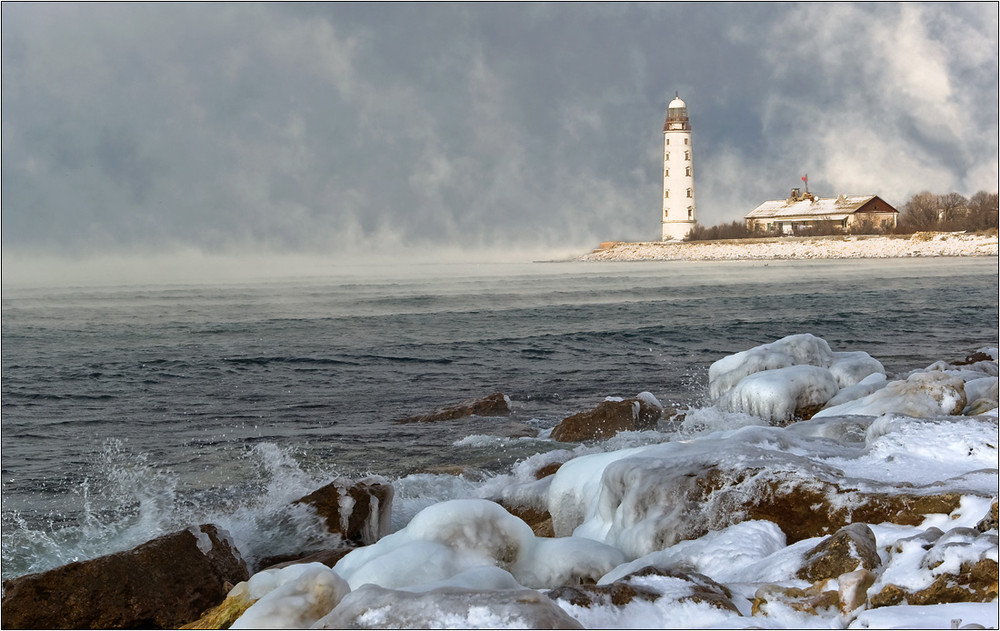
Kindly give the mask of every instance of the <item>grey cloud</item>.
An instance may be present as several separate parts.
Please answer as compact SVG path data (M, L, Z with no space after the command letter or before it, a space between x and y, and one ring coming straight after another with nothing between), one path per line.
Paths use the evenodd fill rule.
M995 5L549 4L5 4L3 9L3 245L5 251L95 252L195 248L210 252L250 248L289 252L329 252L377 244L586 247L601 239L655 239L659 231L659 158L664 108L676 89L688 101L693 117L699 219L709 224L736 219L762 199L782 194L804 172L827 193L876 191L898 202L928 186L967 193L995 185L997 174L997 13Z

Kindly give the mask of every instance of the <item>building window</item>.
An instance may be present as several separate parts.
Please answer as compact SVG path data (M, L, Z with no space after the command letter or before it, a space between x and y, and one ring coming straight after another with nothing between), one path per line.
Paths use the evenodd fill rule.
M692 175L691 168L689 165L685 170L685 174L686 176L690 176Z
M669 152L665 152L665 159L668 160L670 159L670 154Z
M688 219L693 221L694 217L694 211L693 207L690 206L687 208L688 212Z
M669 168L665 169L664 175L665 177L669 177Z
M684 154L684 159L686 160L690 160L690 151L685 151Z
M687 197L689 198L693 198L693 193L691 188L688 188L687 191Z
M665 142L666 145L669 145L670 144L670 140L668 137Z
M689 144L689 140L688 138L684 138L684 144L687 145Z
M664 197L667 198L669 198L669 189L666 189L664 193Z

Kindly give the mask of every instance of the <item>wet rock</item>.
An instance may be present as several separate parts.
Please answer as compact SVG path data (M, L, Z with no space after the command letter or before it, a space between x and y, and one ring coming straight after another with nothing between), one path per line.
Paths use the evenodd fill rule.
M551 514L546 510L542 510L532 507L509 505L501 500L501 504L508 512L522 520L530 526L535 536L542 537L555 537L554 532Z
M656 429L657 423L665 411L644 396L619 401L607 400L602 402L592 410L578 413L564 419L552 430L551 439L562 442L581 442L591 440L601 440L610 438L622 431L638 431Z
M842 528L806 553L804 566L797 571L798 578L814 582L838 577L841 575L861 569L876 571L881 565L874 534L865 523L853 523Z
M404 424L420 422L431 422L457 419L475 415L491 417L508 415L510 411L509 398L501 392L496 392L480 399L471 400L448 406L427 414L411 416L394 422L398 424Z
M726 587L699 573L678 568L664 568L648 566L605 585L564 586L551 590L547 594L552 600L563 600L577 606L589 608L595 606L624 606L635 600L653 602L664 596L664 591L656 588L657 583L666 582L673 583L674 589L670 589L668 593L676 593L676 585L679 581L685 583L689 591L688 595L677 598L677 602L689 602L706 603L717 608L739 614L739 610L732 601L732 594Z
M952 365L959 366L963 366L975 364L981 362L995 362L993 357L981 351L976 351L966 356L963 360L952 362Z
M374 543L391 530L391 509L394 492L392 485L385 479L379 476L373 476L355 482L346 478L339 478L327 485L295 501L313 507L325 521L330 532L341 534L345 540L368 544Z
M560 462L552 462L540 467L534 474L535 479L540 480L551 475L555 474L564 463Z
M43 573L29 575L5 582L2 609L3 628L174 628L196 619L206 610L223 601L232 585L248 578L246 565L226 533L213 525L208 524L162 536L130 550L86 561L72 563Z
M331 568L342 558L355 549L357 546L345 545L340 547L308 553L282 555L262 558L257 565L261 570L278 569L292 565L308 563L321 563Z

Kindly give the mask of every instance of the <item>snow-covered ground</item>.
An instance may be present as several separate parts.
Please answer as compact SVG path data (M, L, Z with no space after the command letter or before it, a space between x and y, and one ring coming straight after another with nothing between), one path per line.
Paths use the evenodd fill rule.
M372 545L352 551L332 568L315 563L260 572L231 591L231 598L254 602L232 627L415 628L990 628L998 627L996 498L998 493L997 348L986 348L960 366L941 362L889 377L879 361L866 353L835 351L822 339L802 333L720 359L708 371L714 406L690 410L667 431L629 433L607 442L539 454L517 464L510 473L469 485L466 497L437 502L418 511L406 525ZM501 505L532 507L551 515L554 537L540 536ZM554 474L536 479L535 472L551 462L564 462ZM809 420L797 420L804 411L826 407Z
M578 258L584 261L650 261L673 260L741 260L853 258L887 258L955 256L998 256L998 240L996 236L974 235L958 233L918 233L910 236L900 237L849 236L843 237L789 237L766 239L734 240L703 242L617 242Z

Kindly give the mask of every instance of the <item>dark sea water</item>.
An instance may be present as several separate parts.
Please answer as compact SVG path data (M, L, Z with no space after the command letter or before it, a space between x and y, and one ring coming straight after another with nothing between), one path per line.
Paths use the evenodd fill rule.
M863 350L882 361L890 374L962 357L978 348L998 345L998 270L995 258L753 262L585 263L384 268L333 273L325 277L228 285L102 286L49 289L4 288L2 300L2 454L3 578L7 578L130 547L168 531L211 520L226 526L249 556L273 552L295 527L279 507L339 475L379 474L406 482L400 500L419 503L421 494L461 494L462 479L419 474L442 465L467 465L487 477L532 453L566 446L539 439L468 441L465 436L493 433L498 423L519 422L541 431L605 398L650 391L667 406L705 406L708 365L723 356L794 333L814 333L838 351ZM500 390L512 398L514 414L507 421L474 418L437 424L394 425L394 420Z

